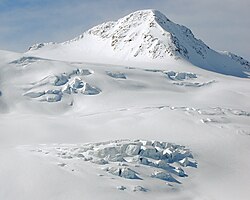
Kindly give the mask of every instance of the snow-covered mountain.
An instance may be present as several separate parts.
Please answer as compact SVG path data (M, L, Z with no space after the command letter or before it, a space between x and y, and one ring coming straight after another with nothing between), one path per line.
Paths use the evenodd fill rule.
M52 43L44 43L33 45L27 54L45 57L47 58L58 59L64 58L66 60L97 62L102 62L102 60L108 60L109 64L115 64L126 61L135 61L139 62L143 61L159 63L163 63L167 65L180 60L191 63L202 68L225 74L240 76L246 76L245 71L250 71L250 63L241 57L229 52L217 52L209 48L205 43L194 36L191 30L184 26L175 23L170 20L160 12L155 10L142 10L130 14L122 18L115 22L111 21L94 27L76 38L72 40L58 44Z
M53 43L33 45L28 52L22 53L0 51L0 200L59 200L64 199L127 200L131 199L142 200L224 199L229 200L248 200L250 195L249 189L250 181L250 123L249 62L229 52L220 53L211 49L201 41L196 39L190 30L172 22L158 11L145 10L133 13L115 22L108 22L93 28L73 40L58 44Z

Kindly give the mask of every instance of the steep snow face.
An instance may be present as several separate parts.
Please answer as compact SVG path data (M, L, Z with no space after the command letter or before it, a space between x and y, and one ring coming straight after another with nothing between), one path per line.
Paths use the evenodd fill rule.
M72 40L58 44L52 43L37 44L29 48L29 54L56 59L62 59L82 61L101 62L105 59L107 63L116 64L120 61L146 61L168 64L180 60L191 63L199 67L209 70L229 75L244 77L248 75L244 73L250 71L250 63L239 56L229 53L219 53L209 48L203 41L196 39L191 30L184 26L175 23L171 21L159 11L153 10L142 10L130 14L122 18L115 22L111 21L94 27L76 38Z
M122 18L116 22L110 22L102 24L93 28L88 31L88 35L89 34L99 37L103 39L108 39L111 41L111 45L114 50L123 51L124 48L129 50L129 54L135 57L140 56L144 56L149 57L153 59L166 57L167 55L174 56L183 55L184 57L188 57L187 53L187 49L182 45L180 43L178 39L172 32L173 23L158 11L148 10L144 11L138 11ZM183 32L182 28L178 24L176 31ZM162 23L164 27L160 27Z
M107 40L111 48L115 51L127 52L131 57L144 56L148 57L152 59L163 58L170 56L177 58L181 56L188 59L193 51L205 58L206 50L210 48L204 44L201 40L197 40L189 29L183 26L176 24L171 21L158 11L150 10L144 10L135 12L118 20L117 22L108 22L94 27L73 40L62 43L63 44L71 44L83 39L86 35L90 35L102 40ZM55 43L41 43L30 47L30 50L36 50L48 45L52 45Z
M195 53L199 55L204 58L208 48L201 40L197 40L189 29L183 26L174 23L168 19L168 18L158 11L151 10L147 10L143 11L138 11L118 20L117 22L104 23L89 30L88 33L93 35L98 36L104 39L111 38L111 45L115 51L115 49L122 50L127 47L129 47L134 57L141 55L147 56L153 59L158 58L163 58L168 56L172 56L177 57L181 56L188 59L191 55L191 53Z

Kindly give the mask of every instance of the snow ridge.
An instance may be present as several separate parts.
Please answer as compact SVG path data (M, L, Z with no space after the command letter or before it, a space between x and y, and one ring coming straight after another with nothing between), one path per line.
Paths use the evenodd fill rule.
M242 77L247 77L245 70L250 70L250 66L249 62L241 57L229 52L218 52L211 49L201 40L196 38L190 29L186 27L173 22L160 12L156 10L141 10L130 14L116 21L112 21L101 24L94 27L74 39L59 44L51 43L37 44L29 48L31 55L34 55L54 59L68 58L67 60L81 61L96 62L96 58L105 59L112 59L107 63L111 64L112 60L124 61L124 60L144 62L145 61L167 63L172 63L180 59L202 68L208 70L229 75L234 75Z
M229 57L233 60L242 65L245 66L246 69L250 69L250 62L246 60L240 56L237 55L230 52L224 51L223 53Z
M197 40L194 36L191 30L183 26L174 23L161 13L155 10L141 10L133 13L120 19L116 22L109 22L96 26L86 32L89 34L100 38L103 40L110 40L110 44L113 49L121 51L128 46L132 48L130 50L134 57L141 55L145 55L153 59L158 58L165 58L167 55L176 57L181 56L189 59L189 50L184 46L190 45L189 49L191 49L204 58L206 53L206 49L210 49L201 40ZM85 33L71 41L72 42L77 41L83 38L86 33ZM187 44L188 45L183 45L183 41Z

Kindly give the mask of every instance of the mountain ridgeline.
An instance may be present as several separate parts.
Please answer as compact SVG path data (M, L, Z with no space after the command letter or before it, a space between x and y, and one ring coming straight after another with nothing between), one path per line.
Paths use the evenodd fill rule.
M36 44L30 47L27 54L54 59L68 58L66 60L96 62L105 60L108 64L116 64L120 61L130 61L158 63L169 65L169 64L181 61L187 62L204 69L228 75L243 77L247 77L250 70L250 63L241 57L229 52L218 52L212 49L201 40L196 38L193 34L191 30L186 27L173 22L160 12L155 10L141 10L130 14L116 21L107 22L96 26L85 32L72 40L61 43L44 43Z

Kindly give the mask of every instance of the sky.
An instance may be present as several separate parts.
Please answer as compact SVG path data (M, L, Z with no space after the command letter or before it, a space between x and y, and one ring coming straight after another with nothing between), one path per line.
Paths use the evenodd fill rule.
M250 61L250 0L166 0L0 0L0 49L21 52L25 52L31 44L46 42L61 42L69 40L79 35L90 28L103 22L112 20L116 20L134 11L144 9L156 9L160 11L174 22L190 28L196 37L204 41L207 45L216 50L227 50L242 56Z

